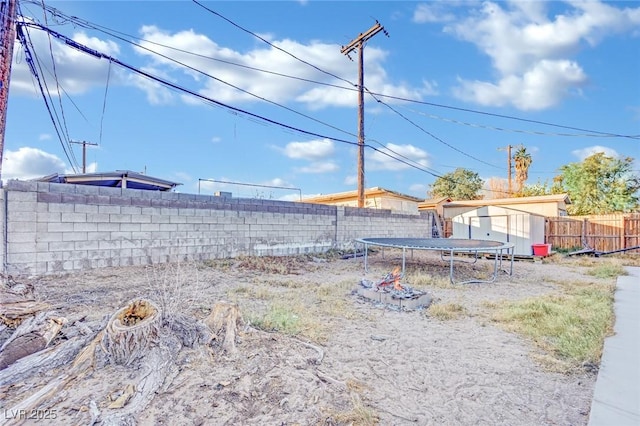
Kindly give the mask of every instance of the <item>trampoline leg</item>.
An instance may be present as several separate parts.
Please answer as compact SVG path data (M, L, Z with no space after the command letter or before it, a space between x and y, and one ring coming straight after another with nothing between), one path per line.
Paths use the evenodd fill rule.
M365 273L368 272L367 264L368 250L368 245L366 244L364 244L364 269Z
M498 265L498 253L496 250L494 261L494 266L493 279L490 281L493 282L495 281L497 277Z
M451 284L454 284L453 271L454 257L453 259L454 253L452 249L450 251L450 280Z
M513 270L514 257L515 251L515 247L510 248L512 249L507 249L507 254L510 250L511 252L510 269L509 275L512 276Z

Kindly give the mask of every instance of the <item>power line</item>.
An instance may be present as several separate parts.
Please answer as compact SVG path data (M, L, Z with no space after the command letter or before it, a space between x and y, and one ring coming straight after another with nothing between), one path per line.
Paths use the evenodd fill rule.
M218 13L194 1L195 3L238 28L265 42L270 46L283 52L297 60L310 66L319 71L339 80L346 82L350 87L298 77L237 63L192 52L137 37L132 35L109 29L103 26L75 17L69 17L51 6L44 6L48 11L58 17L84 27L100 31L124 41L143 48L138 44L114 35L114 33L120 34L179 52L238 67L281 77L344 90L357 91L357 85L341 77L320 68L292 54ZM569 129L585 132L581 134L563 133L554 133L504 128L471 123L441 117L409 109L409 111L432 118L472 127L483 128L497 131L523 133L544 136L584 137L606 137L640 139L640 135L628 135L585 129L537 120L530 120L519 117L492 113L466 108L462 108L424 101L374 92L367 90L369 94L378 97L386 98L408 103L412 103L447 109L456 110L468 113L490 116L511 120L534 123L540 125ZM151 52L162 55L154 51L147 49Z
M290 130L305 134L322 137L326 137L335 141L345 143L354 144L354 142L325 136L313 132L309 132L299 128L281 123L253 113L221 103L210 98L205 97L184 88L178 85L173 84L140 71L119 61L114 62L135 72L141 73L144 76L167 86L175 90L179 90L221 107L231 109L233 113L238 113L248 115L251 119L255 119L261 122L265 122L268 124L274 124ZM424 171L437 177L443 177L399 159L367 144L366 147L382 153L387 156L410 166ZM100 56L111 61L115 59L105 55ZM79 48L69 43L65 43L77 49ZM45 31L50 31L41 26ZM82 51L84 49L78 49ZM84 53L90 53L86 51Z
M83 52L99 58L103 58L141 75L175 90L182 91L200 99L231 110L232 113L248 115L250 119L255 119L259 122L264 122L282 127L286 129L313 136L331 139L338 142L354 145L358 145L357 143L308 131L273 120L223 103L204 96L140 70L108 55L104 54L82 45L65 36L39 24L31 23L21 23L26 27L31 27L45 31L56 37L69 46ZM449 177L440 175L416 164L413 160L407 161L389 154L389 152L395 153L396 152L386 147L386 152L365 143L366 147L408 166L432 175L437 178L442 178L455 183L459 183Z
M53 125L64 152L75 174L76 171L74 162L72 159L73 153L70 157L69 152L73 150L69 149L68 151L63 142L63 138L57 125L57 121L54 117L51 106L48 101L43 84L40 80L29 48L31 42L27 35L24 34L22 30L22 24L19 23L16 27L16 32L18 40L21 42L25 51L25 58L33 76L37 81L39 90L41 94Z

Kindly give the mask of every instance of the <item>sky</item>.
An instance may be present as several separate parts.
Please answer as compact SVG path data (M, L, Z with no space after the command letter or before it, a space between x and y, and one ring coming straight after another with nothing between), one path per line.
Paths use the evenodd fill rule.
M461 167L473 171L486 181L506 182L509 171L508 147L524 147L532 159L527 184L549 184L564 165L579 162L598 151L617 158L633 157L635 173L640 171L640 1L392 1L43 1L17 1L26 47L18 40L14 44L1 179L31 179L53 174L128 170L179 183L177 192L210 194L225 190L235 196L291 200L358 189L359 94L359 47L343 53L344 48L379 23L382 30L367 38L362 50L364 90L364 188L379 187L424 199L435 180Z

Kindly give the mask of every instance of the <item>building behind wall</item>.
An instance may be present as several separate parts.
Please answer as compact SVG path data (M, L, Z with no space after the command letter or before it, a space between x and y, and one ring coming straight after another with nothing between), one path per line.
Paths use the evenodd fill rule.
M379 187L365 189L365 208L378 209L388 209L392 211L413 214L419 214L418 205L422 200L419 198L404 194L394 191ZM308 197L302 200L302 202L329 205L358 207L358 195L356 190L344 192Z

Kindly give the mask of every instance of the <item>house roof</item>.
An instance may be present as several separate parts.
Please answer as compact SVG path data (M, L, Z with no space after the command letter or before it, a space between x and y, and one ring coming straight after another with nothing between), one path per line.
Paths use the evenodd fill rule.
M551 202L563 202L566 204L571 204L570 197L566 194L556 194L539 196L506 198L494 199L472 200L455 200L445 205L447 206L476 206L516 204L527 204Z
M352 191L348 191L305 198L301 202L317 203L343 201L354 199L357 199L358 195L357 189ZM411 201L417 202L421 202L422 199L380 187L365 188L365 198L373 197L388 194Z
M100 186L107 187L123 187L131 189L137 189L161 191L168 191L181 184L131 171L125 170L119 170L111 172L88 173L82 174L54 174L33 180L42 182L61 183Z
M449 203L453 200L452 199L448 197L441 197L437 198L427 199L421 202L420 201L419 207L424 209L425 208L433 208L439 205Z

